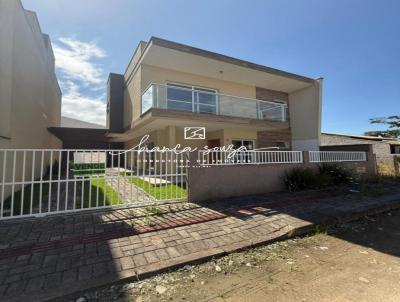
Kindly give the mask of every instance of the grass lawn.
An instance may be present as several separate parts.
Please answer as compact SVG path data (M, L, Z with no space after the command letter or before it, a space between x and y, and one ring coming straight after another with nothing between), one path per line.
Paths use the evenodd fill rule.
M89 188L89 181L85 181L84 190L84 201L83 208L87 208L90 207L89 200L91 200L91 207L96 207L98 201L98 206L108 205L106 206L113 205L117 205L123 203L123 200L119 194L114 190L112 188L104 179L93 179L90 181L91 185L91 194ZM80 202L77 201L77 207L80 206ZM98 198L97 198L97 187L98 189ZM81 195L81 190L80 193ZM89 197L90 194L90 199Z
M32 185L27 185L24 189L24 193L22 205L23 209L23 214L27 214L30 213L30 204L32 189ZM21 205L22 189L14 193L13 211L13 215L20 215L21 211ZM32 208L39 207L40 188L40 184L34 184L33 189ZM11 207L12 199L11 194L4 202L3 211L11 211ZM46 196L47 198L49 191L49 185L45 183L42 186L42 201L47 200L43 197Z
M81 205L82 187L82 181L76 181L76 192L75 209L83 208L96 207L97 203L99 206L108 205L116 205L123 202L121 196L115 191L102 179L93 179L83 181L83 200L84 198L83 206ZM30 205L32 189L32 185L29 185L24 187L24 195L22 207L23 207L23 214L30 214ZM40 184L33 184L33 190L32 207L34 212L36 213L39 206L40 196ZM21 204L22 190L21 190L14 193L14 202L13 211L14 215L20 215L21 211ZM47 213L47 205L49 189L49 184L45 183L42 186L42 211ZM4 201L4 211L11 210L11 195ZM65 190L60 197L60 210L65 210ZM52 183L52 194L54 197L57 193L57 183ZM69 193L68 207L70 209L73 198ZM73 182L69 182L69 187L73 188L74 184Z
M137 177L129 177L132 183L142 189L150 195L154 197L158 200L174 199L187 197L187 189L178 185L168 183L168 184L157 185L153 185Z

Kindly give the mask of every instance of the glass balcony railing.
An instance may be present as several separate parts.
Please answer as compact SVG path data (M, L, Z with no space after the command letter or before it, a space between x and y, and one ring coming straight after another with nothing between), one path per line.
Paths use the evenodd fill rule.
M141 112L142 114L152 108L158 108L219 115L224 116L247 118L263 120L280 121L287 121L287 105L283 103L266 101L221 94L209 89L195 88L189 88L177 85L169 85L151 84L142 96L141 103Z

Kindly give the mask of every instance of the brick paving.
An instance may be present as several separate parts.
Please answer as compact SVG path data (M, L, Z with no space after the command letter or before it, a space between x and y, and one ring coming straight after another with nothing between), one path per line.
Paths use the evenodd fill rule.
M182 202L164 205L114 210L0 222L0 301L38 301L51 299L130 278L142 278L167 269L225 254L240 249L307 232L313 229L315 224L331 224L341 220L353 219L369 213L383 211L400 207L400 190L394 186L388 195L368 198L353 194L343 194L339 192L307 192L295 194L273 194L243 198L235 198L206 205L200 205Z

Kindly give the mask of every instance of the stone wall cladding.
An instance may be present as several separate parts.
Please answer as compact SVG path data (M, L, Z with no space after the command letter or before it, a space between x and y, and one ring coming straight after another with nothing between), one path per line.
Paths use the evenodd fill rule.
M376 157L378 173L382 175L392 175L399 176L400 174L400 155L381 155Z
M289 145L289 149L291 149L291 131L290 126L289 128L276 130L259 131L257 137L257 148L276 147L276 142L287 142ZM266 89L264 88L256 87L256 98L260 100L269 101L273 101L277 100L285 102L289 107L289 98L288 94L284 92ZM288 116L288 120L290 120L290 116Z
M288 129L279 130L275 130L259 131L257 134L257 148L259 148L276 147L276 143L279 142L286 142L290 145L288 145L289 149L291 148L291 135L290 128Z
M260 100L271 101L272 101L276 100L285 101L287 104L289 99L288 93L283 92L279 91L266 89L264 88L256 87L256 98Z

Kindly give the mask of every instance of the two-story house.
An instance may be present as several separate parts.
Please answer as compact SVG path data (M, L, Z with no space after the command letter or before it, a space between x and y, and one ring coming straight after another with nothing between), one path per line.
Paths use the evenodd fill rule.
M37 148L61 148L61 141L48 131L48 127L55 127L60 125L61 111L61 93L55 72L55 60L49 36L42 32L36 13L25 9L20 1L0 1L0 149Z
M48 156L40 158L44 169L39 165L38 152L36 160L30 165L23 166L25 162L32 160L32 153L17 152L16 150L33 149L54 149L62 147L62 143L58 138L48 131L48 127L56 127L60 126L61 110L61 91L55 73L55 59L51 44L50 37L42 32L36 13L25 9L20 0L16 1L0 1L0 171L3 183L7 181L20 181L23 175L37 178L45 173L51 160ZM0 205L1 203L1 196L6 197L11 193L11 186L0 186ZM16 190L22 186L18 184L12 188Z
M313 79L173 42L153 37L147 42L140 42L124 74L110 74L108 81L108 99L107 126L109 130L108 139L117 142L123 142L126 149L136 145L145 134L150 134L150 145L171 147L177 144L201 148L206 145L212 147L232 144L236 146L244 145L249 149L272 147L294 150L318 150L319 143L321 116L322 79ZM204 140L184 140L184 127L206 127L206 136Z

